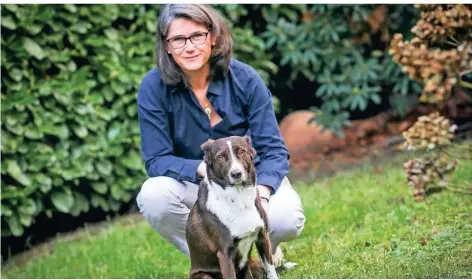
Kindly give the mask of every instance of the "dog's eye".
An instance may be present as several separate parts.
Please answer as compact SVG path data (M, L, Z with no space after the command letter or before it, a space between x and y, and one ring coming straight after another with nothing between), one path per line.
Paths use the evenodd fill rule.
M246 153L246 151L242 149L239 149L238 152L239 157L240 156Z
M224 156L221 154L217 156L217 159L220 160L224 160Z

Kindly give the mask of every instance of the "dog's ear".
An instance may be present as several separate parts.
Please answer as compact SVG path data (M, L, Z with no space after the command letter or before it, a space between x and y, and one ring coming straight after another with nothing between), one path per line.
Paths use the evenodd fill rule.
M208 153L210 149L211 145L214 141L215 140L210 139L209 138L206 142L201 145L201 149L203 150L204 154Z
M211 144L215 141L211 139L210 139L201 145L201 148L204 154L203 158L205 162L207 165L211 165L211 158L209 154L211 148Z
M254 158L256 156L256 152L252 145L252 142L250 137L246 135L247 136L244 136L246 142L248 147L249 152L251 156L251 158Z

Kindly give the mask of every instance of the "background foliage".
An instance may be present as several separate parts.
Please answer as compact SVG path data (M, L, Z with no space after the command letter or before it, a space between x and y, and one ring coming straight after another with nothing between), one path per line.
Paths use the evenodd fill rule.
M350 113L354 111L365 111L369 105L379 105L384 98L400 114L405 113L408 105L407 95L416 95L422 88L416 83L411 81L392 60L388 52L388 44L391 34L398 32L408 32L408 24L416 15L411 6L398 5L272 5L262 7L262 14L267 23L265 30L261 35L270 51L275 54L276 64L290 69L288 79L277 79L276 87L290 87L299 79L306 79L315 85L314 92L307 92L307 98L318 99L318 105L312 108L317 114L316 121L342 136L341 127L349 123Z
M390 52L395 62L402 66L402 70L407 73L411 79L421 81L424 85L420 101L434 103L440 111L450 101L463 99L471 94L472 84L467 81L467 75L472 73L472 5L456 4L452 5L422 4L416 4L415 7L421 10L420 20L411 28L415 36L411 41L402 41L403 34L396 34L391 42ZM454 138L454 133L458 127L456 124L451 125L449 120L436 111L428 115L420 116L414 125L402 133L405 139L404 148L408 150L426 150L428 154L408 160L404 165L404 170L407 176L408 183L413 189L413 195L417 201L423 201L433 190L437 191L446 189L464 194L472 194L472 189L468 183L461 185L454 185L449 182L458 165L457 159L472 160L472 145L462 145L451 142ZM445 146L453 145L461 152L453 155L446 151Z
M3 226L2 235L22 235L25 227L29 227L40 213L45 213L50 217L59 212L77 216L93 207L116 212L122 204L130 201L146 177L141 159L135 98L141 78L154 64L154 41L159 5L2 5L1 14L2 36L1 41L2 61L1 110L2 186L1 213ZM231 23L235 42L235 57L251 65L258 71L277 97L293 94L297 84L308 83L313 90L305 92L307 103L318 103L312 109L318 112L317 121L340 133L340 128L349 122L351 112L366 110L371 104L389 103L399 112L405 112L407 96L419 94L421 88L405 76L386 51L390 37L394 32L407 33L416 15L412 6L396 5L275 5L215 5ZM278 113L282 106L274 96L274 105Z

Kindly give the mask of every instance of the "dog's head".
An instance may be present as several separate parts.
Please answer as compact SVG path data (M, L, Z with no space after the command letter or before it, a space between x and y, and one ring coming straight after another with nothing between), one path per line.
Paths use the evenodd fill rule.
M252 146L250 137L246 136L242 137L236 136L232 136L215 140L209 140L200 146L204 153L204 160L207 166L207 175L209 180L215 182L221 186L245 186L254 185L256 175L253 160L256 154L256 152Z

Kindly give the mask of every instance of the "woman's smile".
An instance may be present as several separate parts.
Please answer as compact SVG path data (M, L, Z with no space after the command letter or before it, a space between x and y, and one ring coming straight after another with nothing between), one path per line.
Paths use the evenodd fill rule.
M200 55L198 54L196 55L191 56L187 57L183 57L186 59L191 60L196 58Z

